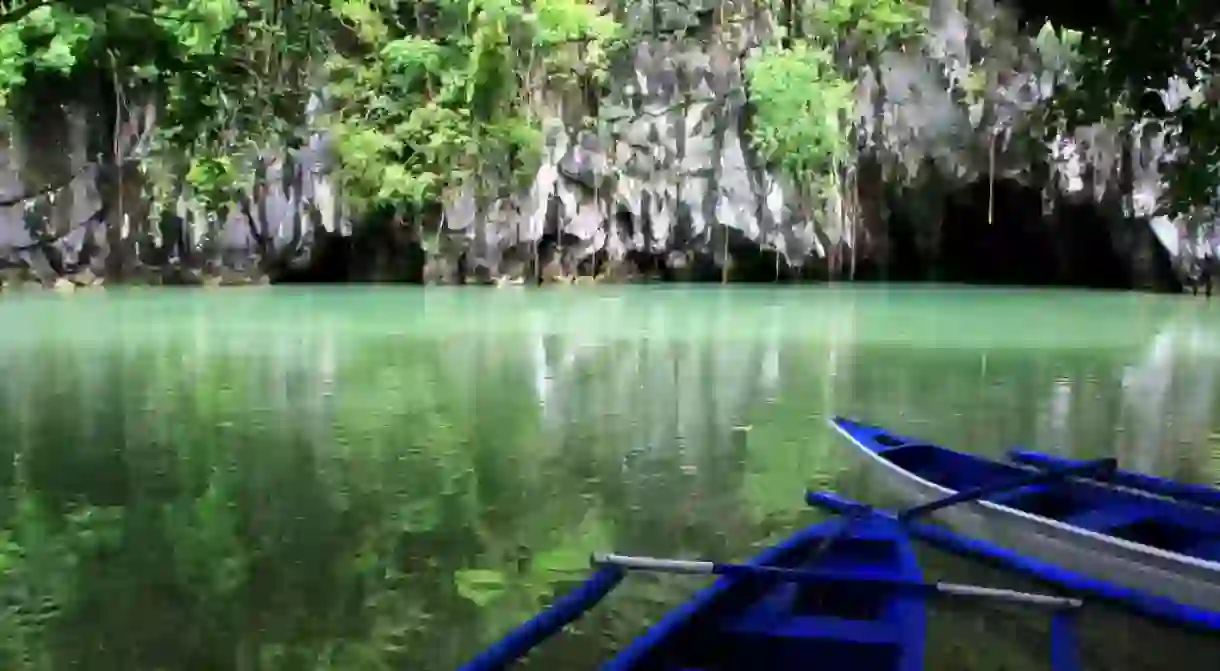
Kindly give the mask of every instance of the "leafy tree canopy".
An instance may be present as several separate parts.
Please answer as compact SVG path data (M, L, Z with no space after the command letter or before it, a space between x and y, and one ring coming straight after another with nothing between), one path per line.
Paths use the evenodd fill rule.
M630 38L608 8L583 0L0 0L0 105L15 107L29 91L55 81L82 83L112 91L120 118L142 100L158 106L157 128L144 170L164 190L186 185L200 201L220 209L251 187L266 152L300 145L318 131L328 131L344 196L357 209L418 206L435 201L446 188L473 187L482 198L532 171L542 144L535 93L548 84L598 85L616 48ZM1056 34L1063 25L1080 29L1074 48L1075 85L1060 92L1052 106L1053 127L1064 128L1113 117L1116 107L1152 114L1179 129L1189 159L1173 167L1171 185L1179 208L1210 200L1220 179L1220 113L1216 112L1213 47L1220 9L1205 0L1114 0L1098 25L1053 18ZM849 162L856 148L851 129L855 79L882 49L910 44L925 26L927 3L908 0L778 0L774 5L782 24L780 38L748 62L747 80L755 113L752 138L761 155L816 192ZM1174 76L1195 90L1183 105L1166 109L1159 94ZM327 98L319 114L307 114L309 96L325 86ZM1030 18L1039 16L1038 0L1025 0Z
M540 135L529 109L526 82L579 72L595 79L604 74L611 42L618 36L619 25L585 0L538 0L529 4L507 0L440 0L409 3L396 0L33 0L0 2L0 104L11 105L30 87L49 77L90 77L110 84L120 101L152 98L162 107L156 139L159 160L153 178L183 176L198 198L217 206L234 201L255 172L249 161L276 147L298 146L316 131L330 130L342 185L356 207L420 203L475 176L501 178L525 172L539 149ZM327 99L323 115L306 115L309 96L326 84Z
M1083 3L1076 5L1038 0L1025 0L1019 4L1029 16L1052 21L1079 31L1082 37L1077 48L1078 85L1057 96L1051 111L1067 128L1114 117L1116 107L1132 116L1146 117L1177 130L1186 153L1169 168L1170 210L1180 212L1215 202L1220 181L1220 113L1216 103L1220 93L1214 73L1220 58L1216 33L1220 26L1220 5L1206 0L1112 0L1107 3Z

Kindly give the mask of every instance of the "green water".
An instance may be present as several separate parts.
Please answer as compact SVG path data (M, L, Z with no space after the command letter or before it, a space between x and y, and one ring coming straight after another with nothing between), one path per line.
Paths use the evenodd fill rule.
M570 288L543 289L136 290L74 295L26 294L0 296L0 569L0 669L399 669L448 671L583 575L592 550L737 560L816 517L800 501L806 486L842 486L848 449L824 424L830 414L849 414L955 446L996 454L1017 442L1077 455L1115 454L1131 467L1206 483L1220 477L1220 302L1133 294L884 288ZM937 607L930 669L1044 668L1043 618L957 606ZM608 602L530 659L530 669L584 669L698 586L690 577L634 576ZM1193 668L1220 668L1216 646L1106 612L1089 620L1086 655L1093 668L1162 668L1173 658ZM945 557L928 556L930 571L946 579L1000 584L1008 578Z

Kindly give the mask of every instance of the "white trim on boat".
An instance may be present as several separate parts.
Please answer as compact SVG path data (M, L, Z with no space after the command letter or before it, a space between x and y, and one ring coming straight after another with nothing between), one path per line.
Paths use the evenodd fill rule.
M1220 562L1210 561L1099 533L982 499L967 503L1031 522L1037 523L1095 540L1103 543L1220 573ZM957 493L957 491L925 479L908 470L899 467L862 443L832 419L828 420L833 428L859 448L867 457L880 464L890 471L899 474L908 479L934 489L946 496Z

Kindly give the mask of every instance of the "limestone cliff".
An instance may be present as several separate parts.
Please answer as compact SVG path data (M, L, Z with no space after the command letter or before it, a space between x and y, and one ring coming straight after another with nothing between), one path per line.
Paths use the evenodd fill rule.
M1117 124L1085 128L1047 143L1039 139L1038 104L1065 83L1062 44L1019 34L1011 12L986 2L936 0L931 33L920 50L888 53L869 68L857 91L862 160L840 197L814 212L800 206L786 178L760 163L749 145L750 97L742 71L775 26L773 17L751 2L711 0L690 4L660 1L634 5L625 22L640 39L618 59L606 90L538 90L536 98L546 143L543 162L528 189L479 209L471 193L453 193L431 230L417 230L398 221L350 222L326 175L326 138L318 136L289 156L267 157L265 183L219 217L202 213L185 192L146 203L149 177L131 165L107 175L90 160L108 117L99 107L48 108L20 129L0 159L0 190L13 201L0 214L0 258L8 280L90 283L110 277L166 282L242 283L272 279L381 279L446 282L650 275L679 279L885 278L1066 284L1177 289L1172 258L1195 253L1178 222L1148 220L1160 194L1159 166L1174 155L1165 130L1153 133ZM114 147L137 160L156 115L150 104L140 123L123 128Z

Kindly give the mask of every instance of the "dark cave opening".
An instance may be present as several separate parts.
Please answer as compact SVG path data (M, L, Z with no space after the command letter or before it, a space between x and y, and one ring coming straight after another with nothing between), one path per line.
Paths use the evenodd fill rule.
M908 282L930 281L1001 286L1054 286L1105 289L1136 289L1174 292L1182 289L1168 252L1160 244L1144 218L1117 219L1097 203L1058 200L1050 214L1044 214L1041 190L1003 178L990 185L986 178L946 193L938 204L918 203L914 195L894 193L887 196L890 213L886 220L889 249L888 258L879 264L865 258L857 265L857 279Z
M917 230L910 218L901 216L892 215L887 231L889 236L889 254L888 263L884 266L868 262L857 265L857 278L866 281L916 282L934 277L925 270L930 262L920 250Z
M727 231L728 235L727 249L731 260L727 275L730 281L746 283L764 283L788 281L800 278L801 268L791 266L783 256L774 249L760 245L748 239L743 232L733 228L721 227L716 236L723 236ZM720 281L720 270L716 271L715 281Z
M289 264L284 264L273 269L273 281L278 284L313 283L340 283L353 281L352 269L357 251L351 237L337 233L322 231L315 231L314 246L308 263L300 267Z
M1113 236L1111 226L1097 207L1087 203L1061 203L1057 204L1054 218L1050 225L1061 247L1061 253L1067 261L1062 267L1061 283L1080 287L1106 289L1124 289L1135 288L1139 283L1135 274L1131 257L1124 259L1122 253L1123 245ZM1129 220L1122 225L1147 227L1146 222ZM1164 252L1158 245L1154 249Z
M1049 285L1058 283L1059 271L1052 232L1043 224L1040 194L1036 191L1007 180L996 180L992 194L992 186L986 181L979 181L952 193L946 199L937 254L939 265L937 279L953 282L1006 285Z
M1069 286L1112 289L1132 288L1134 284L1129 256L1111 236L1112 225L1095 204L1058 203L1053 214L1044 217L1042 195L1038 189L1003 179L991 184L986 180L980 180L949 195L946 199L937 257L939 266L934 278L943 281L976 284L1042 286Z
M921 282L932 281L982 285L1041 286L1182 291L1172 261L1144 219L1117 220L1095 203L1058 202L1050 214L1044 216L1041 190L1010 180L997 180L993 186L985 179L945 193L943 186L929 185L905 193L886 188L885 203L856 253L855 281ZM534 247L512 250L515 274L539 278L555 271L601 277L611 281L650 279L683 282L774 283L849 279L852 251L844 245L827 251L838 255L839 270L832 278L828 259L813 257L797 265L734 228L715 227L707 239L696 241L679 225L666 252L628 251L623 263L611 263L605 250L583 255L585 243L573 236L547 231ZM416 233L386 220L382 226L365 227L354 238L321 235L306 268L280 268L276 282L382 281L421 282L426 259ZM620 231L633 232L638 222L621 210L615 214ZM730 265L726 273L720 266L727 250ZM458 260L458 276L472 272Z

